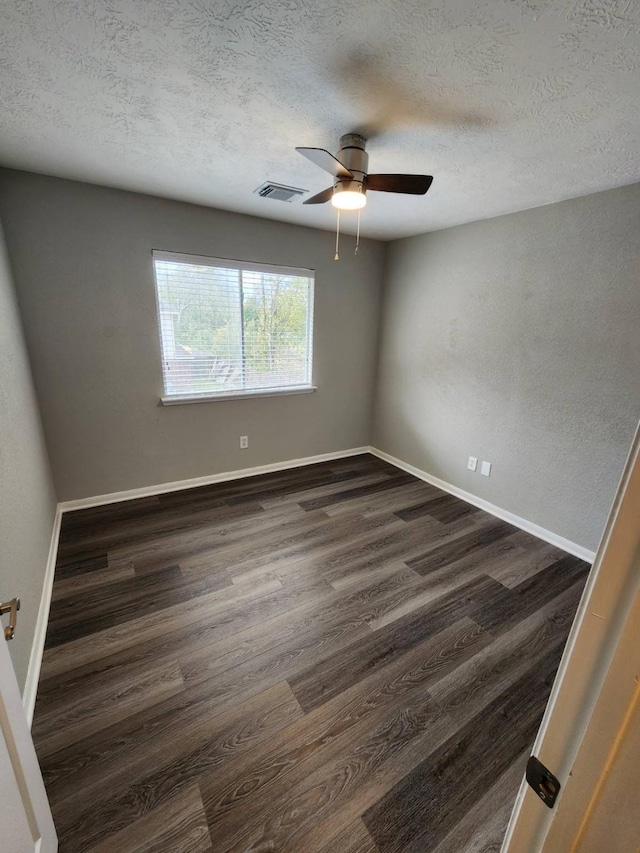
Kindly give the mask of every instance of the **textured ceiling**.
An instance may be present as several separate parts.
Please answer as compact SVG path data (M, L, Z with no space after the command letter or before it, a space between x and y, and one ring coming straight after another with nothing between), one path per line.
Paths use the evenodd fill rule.
M640 4L629 0L375 0L368 2L291 0L0 0L0 164L135 190L322 228L334 228L334 213L329 204L316 207L258 198L252 190L268 179L318 192L332 180L293 150L297 144L337 149L340 134L357 128L370 132L370 171L427 172L436 177L426 198L372 194L362 218L363 234L388 239L527 208L640 180ZM353 215L342 217L347 231L353 227Z

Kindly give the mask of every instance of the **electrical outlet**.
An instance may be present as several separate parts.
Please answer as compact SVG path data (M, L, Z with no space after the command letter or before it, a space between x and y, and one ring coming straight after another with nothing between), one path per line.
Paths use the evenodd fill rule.
M481 467L481 474L487 477L489 477L491 473L491 468L492 466L490 462L484 461L483 460Z
M240 448L243 449L247 449L248 447L248 436L240 436Z
M468 469L475 472L477 468L478 459L476 457L470 456L468 460L468 466L467 464Z

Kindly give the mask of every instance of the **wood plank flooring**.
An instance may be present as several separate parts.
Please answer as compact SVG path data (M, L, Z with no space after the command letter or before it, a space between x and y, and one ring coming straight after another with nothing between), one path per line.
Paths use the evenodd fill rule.
M511 809L589 568L585 563L367 454L289 471L65 514L33 732L63 853L267 853L487 853L499 850Z

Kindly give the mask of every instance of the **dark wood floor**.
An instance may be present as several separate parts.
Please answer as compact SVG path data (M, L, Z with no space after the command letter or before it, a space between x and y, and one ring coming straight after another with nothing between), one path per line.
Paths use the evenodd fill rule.
M64 853L227 851L261 853L449 853L498 851L514 799L586 577L588 565L368 455L295 470L72 513L64 517L47 641L33 732Z

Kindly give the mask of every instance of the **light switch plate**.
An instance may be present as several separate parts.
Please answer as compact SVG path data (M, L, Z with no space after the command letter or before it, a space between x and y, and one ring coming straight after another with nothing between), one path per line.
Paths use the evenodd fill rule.
M492 466L490 462L484 461L483 461L481 465L481 474L485 476L489 477L491 473L491 468Z
M470 456L468 460L468 469L472 471L476 471L478 459L476 457Z

